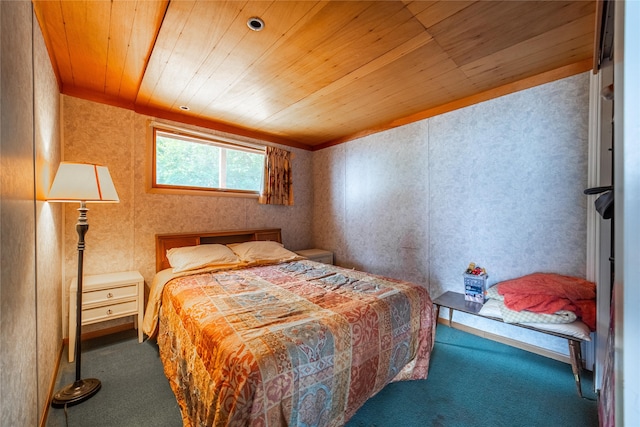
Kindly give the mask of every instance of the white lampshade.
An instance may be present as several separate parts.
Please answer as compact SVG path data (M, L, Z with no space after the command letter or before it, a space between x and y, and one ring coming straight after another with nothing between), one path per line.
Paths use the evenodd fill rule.
M119 198L107 167L93 164L61 162L49 192L48 201L55 202L76 202L80 201L89 202L119 202Z

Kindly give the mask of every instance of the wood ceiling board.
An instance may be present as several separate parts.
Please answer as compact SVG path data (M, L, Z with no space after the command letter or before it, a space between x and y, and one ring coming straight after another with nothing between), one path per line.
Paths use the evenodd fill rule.
M253 9L242 14L241 22L235 23L245 36L237 44L222 43L222 48L228 50L222 54L216 51L215 56L222 56L221 60L213 60L207 62L191 80L180 96L177 103L189 106L192 111L199 115L207 114L207 106L218 104L218 99L234 86L245 84L244 80L248 74L255 70L259 73L263 86L265 80L270 77L261 65L264 58L268 58L273 54L277 54L277 48L287 43L286 33L308 19L322 8L322 4L310 2L272 2L263 13ZM247 17L259 16L266 22L263 30L259 32L251 31L246 24ZM239 56L236 52L243 52ZM265 4L259 1L260 6Z
M60 1L63 20L73 22L75 25L65 25L65 31L68 47L68 53L72 66L72 81L64 81L65 85L74 86L100 93L104 92L106 78L109 37L109 28L111 17L111 2L74 1Z
M142 80L136 101L136 105L141 106L148 106L155 89L172 55L179 40L179 36L184 29L192 9L195 5L195 1L188 1L187 0L170 2L164 17L160 30L158 34Z
M121 97L132 103L136 98L148 60L169 1L147 1L143 0L134 2L130 1L117 1L113 3L113 16L111 22L107 77L105 94Z
M581 73L590 70L591 60L585 60L580 62L571 64L546 72L481 92L475 92L464 98L454 100L420 112L413 115L404 117L387 124L383 129L387 129L404 125L466 107L510 94ZM334 141L321 145L328 146L353 139L353 137L345 137L338 141Z
M59 2L47 1L33 1L34 10L39 23L52 64L52 67L58 81L59 90L62 90L64 81L71 81L72 72L70 59L68 55L68 49L64 27L64 22Z
M141 93L144 92L144 96L139 97L139 104L148 103L152 96L156 98L158 93L154 93L159 84L165 69L169 66L170 57L176 48L171 38L178 33L189 32L189 13L184 10L186 5L179 2L180 7L173 8L174 3L171 4L160 33L158 42L144 80ZM199 74L207 77L207 85L197 92L196 96L192 97L189 103L197 113L201 112L208 113L208 108L201 106L205 101L210 103L215 100L220 92L226 93L225 78L233 79L240 75L246 74L245 69L226 69L225 73L219 72L220 65L228 60L228 54L234 49L236 42L230 45L216 46L216 51L208 70ZM240 31L244 34L253 33L246 25L246 20L239 22L234 31ZM216 2L202 2L204 5L208 4L212 6L214 11L218 9L223 10L222 6ZM245 3L229 2L229 7L244 6ZM155 103L149 105L166 106L169 102L165 99L162 104ZM264 32L271 31L267 22ZM223 30L230 27L228 23L223 26ZM236 52L235 57L243 57ZM232 40L228 37L225 42ZM157 52L158 59L154 58ZM216 82L221 79L220 85ZM311 7L314 3L308 3ZM263 5L266 3L256 2Z
M124 98L135 99L138 87L130 84L132 79L127 82L123 88L122 94L120 91L123 79L125 66L128 54L128 49L131 33L134 25L136 10L136 2L128 2L118 1L111 4L112 7L111 12L113 16L109 21L109 40L107 54L106 58L107 70L105 77L105 82L104 93L110 96L116 96L120 95ZM131 69L126 71L129 76L141 76L142 72Z
M187 105L191 108L195 108L197 113L201 109L200 105L212 100L199 89L208 81L212 88L220 88L225 86L218 80L223 80L227 76L234 77L241 73L255 61L273 42L273 38L266 37L256 38L257 33L248 28L247 19L253 16L262 16L272 3L264 2L252 3L244 6L234 18L229 21L228 27L221 29L221 37L212 48L194 49L204 56L204 60L196 66L190 67L196 73L185 76L185 84L181 81L171 77L167 81L176 81L175 90L179 92L171 107L175 109L182 105ZM184 70L180 69L181 63L173 65L173 72L179 75L184 74ZM204 5L209 9L215 9L215 3L207 2L200 2L199 5ZM190 27L197 29L201 26L197 23L193 23ZM192 36L200 37L200 33L196 32ZM188 86L192 86L190 90L186 91ZM226 26L227 21L222 20ZM216 79L218 75L222 79Z
M389 66L393 65L394 69L388 72L391 76L389 82L395 81L396 67L400 66L402 71L405 67L405 60L399 66L400 58L405 58L408 54L424 46L432 41L429 35L424 33L419 36L412 39L402 45L360 68L322 88L289 108L281 112L282 117L301 109L331 111L332 107L326 104L323 109L319 103L325 102L329 104L335 99L334 96L339 92L348 99L359 98L359 104L365 104L361 97L365 94L370 94L369 87L377 86L377 82L369 82L366 78L372 75L379 76L378 71ZM396 90L393 84L387 84L386 87L395 92Z
M318 20L318 14L322 13L327 6L327 2L317 3L306 3L304 9L299 6L290 10L286 5L290 3L282 3L278 2L265 13L265 30L258 33L252 33L251 43L262 45L267 41L268 48L260 55L255 55L255 61L242 74L237 76L234 82L228 85L228 90L223 93L218 94L218 98L213 99L212 103L224 97L229 90L234 90L245 87L250 84L256 83L263 86L270 86L272 79L278 79L281 72L292 62L298 61L307 54L307 46L301 47L302 42L294 35ZM321 32L316 35L322 37ZM230 55L232 59L235 55Z
M595 16L591 14L536 37L514 45L488 56L460 67L463 72L480 88L486 89L490 85L495 85L495 80L506 83L534 75L589 58L593 56L592 36ZM537 68L532 68L531 64L537 64Z
M344 99L345 103L357 93L365 97L359 108L365 109L374 103L375 109L383 104L389 105L389 112L393 111L393 104L403 99L408 95L414 94L418 96L430 90L430 86L425 83L456 77L455 83L464 85L464 75L456 72L456 66L440 48L436 43L429 43L404 56L402 61L391 63L373 73L361 78L350 89L354 92L342 91L338 94L337 99ZM421 105L415 106L422 109L427 100L423 100ZM377 91L377 96L373 95L373 90ZM366 99L369 95L372 99Z
M171 52L165 55L167 59L164 64L153 63L162 67L162 71L152 73L159 79L153 83L154 88L151 97L159 102L148 104L170 109L179 107L176 103L184 89L188 85L195 75L202 73L208 62L212 61L216 63L223 61L228 54L227 48L232 49L249 30L244 23L241 23L244 3L238 2L206 2L200 1L192 4L183 26L173 46L164 39L176 36L173 30L163 26L158 38L162 46L171 46ZM171 5L168 14L172 13Z
M336 114L340 111L341 105L346 105L339 102L335 102L331 107L331 108ZM398 108L400 104L392 104L396 110L396 114L401 114L405 112L399 110ZM459 97L469 96L469 91L464 91L456 95ZM365 101L360 99L361 104L367 105L367 108L372 108L371 103ZM419 110L419 108L414 107L410 109L412 113ZM472 85L466 83L466 87L468 88ZM545 71L547 70L534 70L537 72ZM431 99L440 99L433 96L432 95ZM503 84L503 81L498 81L499 84ZM339 116L344 117L344 114ZM428 107L432 107L430 104ZM310 117L309 115L305 117ZM425 106L421 106L421 108Z
M545 81L527 77L554 67L576 70L565 64L592 55L582 37L593 42L595 26L587 23L595 9L595 1L424 2L420 1L380 2L182 1L144 1L125 3L106 1L34 1L34 6L62 93L132 109L156 113L251 135L264 135L268 141L302 141L324 145L323 137L346 141L352 135L360 135L433 112L503 92L502 87L517 88L519 78L540 83ZM201 19L207 7L228 8L262 15L267 25L262 33L249 32L241 11L212 26L212 19ZM437 67L431 66L429 55L413 56L431 44L445 49ZM185 103L198 105L188 116L178 114L176 107ZM130 100L141 75L134 71L147 65L133 106ZM136 24L140 12L151 29ZM263 37L250 43L249 34ZM67 8L75 8L73 13L64 14ZM139 40L155 40L150 45ZM449 107L431 105L442 102Z
M34 9L41 25L53 65L60 83L61 93L83 93L95 99L122 97L117 103L127 103L134 99L143 72L168 1L72 1L60 1L33 1Z
M381 6L370 7L358 15L353 17L348 24L332 34L331 38L325 40L297 61L291 62L286 70L282 73L283 81L289 75L296 86L302 87L309 86L315 90L314 84L308 82L308 76L315 78L322 76L321 86L328 84L362 66L418 35L423 31L421 27L405 9L396 7L389 7L398 3L386 2ZM336 10L339 15L347 14Z
M459 69L442 75L440 78L425 82L425 86L432 86L428 93L416 94L417 98L424 97L429 100L430 107L423 108L390 121L382 122L362 128L371 131L356 132L352 135L339 137L335 141L342 142L382 130L402 125L443 113L490 99L494 97L500 96L537 85L543 82L565 77L588 70L583 64L588 65L588 61L576 64L572 64L566 67L567 71L557 75L556 70L542 75L529 78L481 93L477 96L479 91L469 83L465 83L465 88L461 88L460 83L465 81L463 76L452 77L455 73L462 74ZM405 106L410 106L411 97L407 93L402 102L398 104L398 110L411 111ZM321 147L332 146L332 141L316 145ZM371 105L370 111L378 111L378 106ZM458 91L452 91L451 87L460 88ZM335 115L339 117L340 113Z
M479 1L444 20L428 28L434 38L460 67L530 38L535 37L573 20L577 16L584 16L593 13L595 6L593 2L579 1L574 2L552 1L511 1L489 2ZM525 18L526 25L522 25Z
M349 85L391 63L402 62L405 55L423 46L431 41L431 37L421 29L420 25L414 20L410 20L392 28L385 28L387 35L379 35L372 32L367 33L372 37L364 37L356 43L344 44L337 50L326 52L327 59L314 68L310 68L308 73L311 77L304 80L305 84L297 82L282 91L296 91L289 97L294 103L321 96L327 96L339 90L348 90ZM316 85L307 85L309 81L317 81ZM353 55L354 50L359 55Z
M276 122L279 120L287 121L289 115L308 117L309 112L319 110L320 106L316 104L324 100L331 100L330 96L335 93L342 90L349 90L349 86L353 85L368 75L393 62L432 41L431 37L425 33L421 34L361 67L323 87L306 97L282 110L267 120L270 122ZM332 111L331 105L322 107L324 111Z
M284 111L276 117L262 123L263 127L273 126L286 128L293 132L312 129L317 116L322 119L316 128L329 126L335 118L352 123L363 119L373 124L390 121L402 114L394 112L396 102L409 94L422 94L430 89L421 83L442 76L449 75L456 70L455 65L440 48L436 43L426 43L418 48L404 54L402 63L395 61L384 61L382 65L352 81L348 87L340 87L340 91L328 96L317 96L296 104L291 110ZM417 111L429 107L427 96L411 109ZM466 77L461 73L455 73L461 80ZM297 120L288 120L293 116ZM469 86L462 82L462 86ZM345 131L340 127L340 132Z
M546 67L532 68L528 60L518 64L512 64L509 70L500 70L496 72L483 75L471 78L478 88L489 90L495 86L496 82L504 84L513 83L532 76L563 67L567 65L567 58L572 59L572 63L579 63L585 60L592 61L592 51L589 49L587 53L578 51L572 53L568 51L560 55L550 57L547 55L544 59ZM537 70L539 73L532 73Z
M358 65L341 64L331 58L331 54L344 45L349 40L342 36L345 32L349 34L361 27L354 24L362 15L362 20L366 26L368 14L377 9L369 2L331 2L318 13L306 26L286 35L288 42L272 56L261 61L244 79L229 90L225 95L213 101L223 105L235 115L235 108L243 109L247 99L256 100L261 98L266 104L262 108L276 113L283 106L295 101L314 88L321 87L331 82L335 75L345 72L346 67ZM253 117L251 111L238 119Z
M118 96L129 102L135 100L142 76L166 7L166 2L114 1L111 5L111 13L109 23L109 39L106 60L105 95L114 97Z
M407 2L407 7L424 26L428 28L459 12L469 6L477 2L478 1L423 1L419 0Z

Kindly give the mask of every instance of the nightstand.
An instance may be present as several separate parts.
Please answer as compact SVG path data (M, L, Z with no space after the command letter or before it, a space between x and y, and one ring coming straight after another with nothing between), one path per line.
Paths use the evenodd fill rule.
M88 325L128 316L134 316L134 324L138 332L139 343L143 341L142 325L144 313L144 279L138 271L123 272L84 276L83 282L82 309L82 325ZM75 358L75 353L76 323L77 279L73 278L70 285L69 322L69 362L73 362Z
M305 257L310 260L327 264L333 264L333 253L329 251L321 249L308 249L304 250L296 251L297 254Z

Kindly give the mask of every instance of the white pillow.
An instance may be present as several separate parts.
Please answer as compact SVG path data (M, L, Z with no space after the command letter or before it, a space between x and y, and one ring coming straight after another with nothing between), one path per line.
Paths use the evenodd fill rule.
M240 260L229 248L224 245L218 244L206 244L202 245L174 248L167 250L167 258L175 273L211 266L240 264Z
M544 323L524 323L524 325L534 327L541 330L545 330L571 336L580 339L587 341L591 341L590 330L588 326L580 320L577 320L573 322L564 324Z
M304 259L304 258L295 253L288 250L280 243L273 241L251 241L247 242L227 245L239 258L241 261L249 263L274 262L282 262L300 259Z
M577 320L573 322L564 324L544 323L522 323L525 325L539 329L563 334L587 341L591 341L590 331L587 325L581 321ZM480 315L498 318L502 319L502 314L501 307L504 303L501 301L494 299L488 299L479 312Z
M483 305L481 309L478 314L482 316L494 317L502 319L501 301L494 299L489 298Z

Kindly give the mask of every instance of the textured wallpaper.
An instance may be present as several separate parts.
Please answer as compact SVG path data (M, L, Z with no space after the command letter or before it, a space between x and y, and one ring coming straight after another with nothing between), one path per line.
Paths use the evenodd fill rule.
M62 268L61 264L62 250L62 206L57 203L49 203L44 201L55 175L61 156L60 131L60 100L57 83L39 26L34 17L34 99L38 101L34 103L35 142L36 212L37 305L38 405L40 419L47 404L53 375L57 372L58 356L62 348Z
M428 262L429 258L428 235L428 199L429 177L427 168L428 142L427 137L428 123L423 121L404 126L402 130L402 142L398 138L398 133L391 131L383 132L345 145L345 222L345 240L349 266L423 284L428 283Z
M293 151L295 205L290 207L259 205L256 199L244 198L147 193L147 179L149 156L149 117L127 110L70 97L63 96L64 128L64 160L102 163L109 168L120 199L118 204L90 204L88 216L89 230L86 236L85 274L97 274L116 271L139 270L149 285L155 273L155 235L161 233L193 232L248 228L278 227L282 229L283 243L292 250L308 248L311 241L311 229L312 185L311 180L312 152L282 147ZM67 294L69 280L76 275L76 235L74 225L77 219L76 207L67 206L65 212L65 283ZM194 128L202 132L216 133L210 130ZM94 325L99 329L105 325ZM125 318L119 322L131 321ZM171 123L188 128L189 126Z
M0 294L0 338L0 395L2 399L2 410L0 414L0 425L37 425L37 393L38 383L37 372L33 368L37 362L37 346L35 252L33 115L29 114L33 107L33 70L31 62L32 42L31 11L30 4L23 2L0 2L0 23L1 33L0 54L2 66L0 73L1 84L0 147L0 224L1 265Z
M586 208L588 200L581 191L587 186L588 107L588 74L574 77L517 93L429 119L429 172L431 183L429 196L431 248L430 284L432 294L436 296L460 283L460 275L468 262L473 261L487 268L491 283L537 271L556 272L584 276L586 261Z
M0 248L1 256L0 303L0 334L2 341L0 348L0 393L1 399L0 426L39 425L47 405L49 390L56 371L56 364L61 347L61 248L61 208L43 201L60 158L58 87L30 2L0 2L0 22L1 32L0 54L2 66L0 73L2 91L0 125L2 129L0 141Z
M470 261L488 268L490 283L537 271L545 271L584 276L586 261L586 208L588 200L582 193L587 181L588 110L589 76L585 73L332 147L314 153L314 217L313 238L316 246L334 251L339 264L416 282L428 288L433 298L448 290L463 291L462 273ZM503 326L493 321L480 325L477 318L469 318L468 322L480 328L566 353L566 341L556 342L548 337L529 336L529 331L513 328L505 332Z

